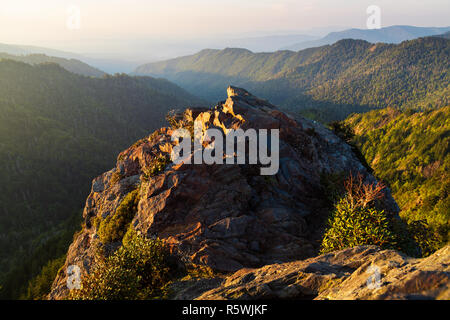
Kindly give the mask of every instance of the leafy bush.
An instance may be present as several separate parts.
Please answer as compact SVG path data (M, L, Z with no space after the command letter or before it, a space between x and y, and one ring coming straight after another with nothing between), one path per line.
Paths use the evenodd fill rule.
M144 168L143 177L144 180L148 180L151 177L155 176L164 171L167 166L167 165L171 163L170 157L167 155L162 154L158 154L158 155L154 157L148 167Z
M353 207L348 199L344 198L339 201L329 221L330 226L325 235L322 244L321 253L323 253L361 245L377 245L381 247L390 247L396 239L389 228L389 221L384 212L371 207Z
M100 222L98 230L98 235L100 239L103 243L107 243L121 240L124 236L129 226L137 211L137 207L140 199L139 194L139 188L127 194L116 210L115 215L110 215Z
M163 298L167 297L168 292L166 288L168 283L172 280L182 275L184 271L177 259L171 254L159 239L147 239L140 235L131 227L123 239L123 245L114 253L110 256L106 258L100 255L97 258L97 263L91 273L83 278L81 282L81 289L72 290L69 295L69 299L80 300L117 300L132 299L136 300L147 299Z
M354 178L351 174L344 184L345 194L336 204L333 212L328 221L328 228L321 243L321 253L325 253L350 247L361 245L376 245L382 248L396 248L401 238L394 231L392 227L392 219L386 214L384 210L379 209L379 202L384 196L383 191L384 187L381 183L373 184L364 183L362 176Z

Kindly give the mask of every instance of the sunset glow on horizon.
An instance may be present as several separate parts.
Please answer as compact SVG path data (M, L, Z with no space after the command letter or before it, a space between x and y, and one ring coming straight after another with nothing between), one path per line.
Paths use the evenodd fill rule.
M378 5L382 10L382 26L397 25L434 26L445 26L450 15L450 8L446 0L433 0L426 2L416 0L410 1L374 1L348 0L344 1L318 0L297 1L293 0L230 0L226 2L210 0L127 0L47 0L39 1L23 0L7 1L3 0L0 4L0 43L46 46L64 50L71 50L80 52L98 50L109 51L113 48L119 48L134 40L159 41L183 41L211 37L242 37L263 34L281 34L289 32L299 32L313 28L334 26L364 28L367 17L366 8L371 5ZM80 8L80 28L73 30L67 28L68 10L72 5Z

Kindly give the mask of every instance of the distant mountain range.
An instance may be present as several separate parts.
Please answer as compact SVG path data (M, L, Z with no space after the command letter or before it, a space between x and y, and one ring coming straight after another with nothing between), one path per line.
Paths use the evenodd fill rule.
M443 34L446 32L450 31L450 27L443 27L439 28L429 27L399 26L392 26L379 29L351 29L338 32L333 32L322 38L317 40L307 41L300 42L296 44L284 47L283 49L297 51L309 48L322 46L332 44L343 39L347 39L364 40L373 43L393 43L397 44L407 40L417 39L416 38Z
M331 44L343 39L359 39L374 43L380 42L387 43L396 43L421 37L437 35L450 31L450 27L437 28L404 26L392 26L377 30L357 29L344 29L340 27L330 27L319 29L312 29L299 32L290 32L250 34L232 38L224 37L199 39L186 41L174 41L154 39L123 40L127 48L126 58L109 49L104 48L105 52L75 53L37 46L8 44L0 44L0 53L20 56L38 54L72 60L77 60L89 65L96 69L112 74L119 72L129 73L144 61L153 62L195 53L204 48L222 49L227 48L243 48L255 52L274 52L278 50L290 50L294 51ZM86 67L67 69L76 72ZM95 49L88 50L101 50L102 44ZM91 71L86 74L91 76Z
M101 77L107 74L106 73L83 62L75 59L68 59L48 56L44 54L17 55L13 55L5 53L0 53L0 59L6 59L18 61L30 64L51 63L55 63L59 65L68 71L81 75L88 76L97 77Z
M313 114L308 115L324 121L343 119L351 112L363 112L374 108L393 107L436 108L450 103L450 40L437 37L429 37L404 42L400 44L374 44L361 40L342 40L334 44L316 48L312 48L297 52L289 51L280 51L272 53L253 53L247 49L204 50L194 55L141 66L135 70L136 74L150 75L167 78L194 94L211 101L216 101L223 98L222 88L231 84L247 88L256 94L295 112L311 109Z
M65 58L70 59L78 55L71 53L54 49L35 46L24 45L6 44L0 43L0 53L7 53L13 55L19 55L40 54L44 54L49 56Z
M36 46L5 44L0 43L0 54L8 54L17 56L40 55L45 55L54 62L60 64L68 70L74 72L73 68L74 62L70 62L56 61L55 58L61 58L71 60L77 60L77 64L81 62L89 65L98 70L93 73L101 72L113 73L122 72L127 73L132 71L138 63L122 60L97 57L93 57L85 55L48 48ZM66 68L69 64L73 65L71 69ZM46 62L44 58L41 56L42 62ZM31 60L36 60L39 58L35 57ZM87 69L84 65L81 69ZM15 59L26 62L25 60ZM77 66L74 70L78 70Z

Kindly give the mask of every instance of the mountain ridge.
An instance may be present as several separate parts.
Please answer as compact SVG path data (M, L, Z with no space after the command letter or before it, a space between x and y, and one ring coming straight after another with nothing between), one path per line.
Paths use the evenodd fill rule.
M133 68L135 68L138 63L130 61L120 60L99 57L97 58L89 56L89 54L85 55L80 53L74 53L51 48L28 45L12 44L8 44L0 43L0 53L8 54L16 56L39 55L44 55L55 58L74 60L80 61L104 72L109 73L131 72Z
M32 65L46 63L54 63L59 65L68 71L81 75L87 76L98 77L102 77L106 75L106 73L79 60L71 58L71 59L60 58L58 57L48 56L44 54L39 54L17 55L13 55L5 53L0 53L0 60L7 59L27 63Z
M332 44L340 40L346 39L363 40L373 43L392 43L397 44L407 40L411 40L422 37L431 36L436 36L450 30L450 27L418 27L402 25L385 27L379 29L360 29L354 28L342 31L332 32L321 39L311 41L303 42L293 45L285 47L283 49L296 51L314 47Z
M292 112L307 111L316 108L309 116L316 116L322 121L342 120L350 113L391 106L401 108L413 107L418 108L437 108L448 104L450 80L450 43L448 39L436 37L427 37L403 42L399 44L372 44L363 40L343 39L332 45L307 49L298 52L288 51L280 51L272 53L253 53L244 49L204 50L197 54L145 65L136 69L135 74L145 74L166 78L207 100L219 100L224 98L221 88L230 84L246 87L257 95L273 102Z

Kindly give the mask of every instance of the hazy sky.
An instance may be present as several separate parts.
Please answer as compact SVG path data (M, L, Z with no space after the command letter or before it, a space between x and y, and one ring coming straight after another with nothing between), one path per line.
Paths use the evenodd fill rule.
M420 26L444 26L450 23L450 0L383 0L379 1L353 0L184 0L13 0L0 0L0 43L31 44L73 50L80 52L102 44L105 49L123 44L124 39L132 40L147 39L154 41L186 40L191 38L220 37L226 35L233 37L268 32L273 33L329 26L343 26L364 28L367 20L366 8L370 5L378 5L382 11L382 26L405 24ZM80 29L68 29L67 24L74 11L67 12L73 4L80 9Z

